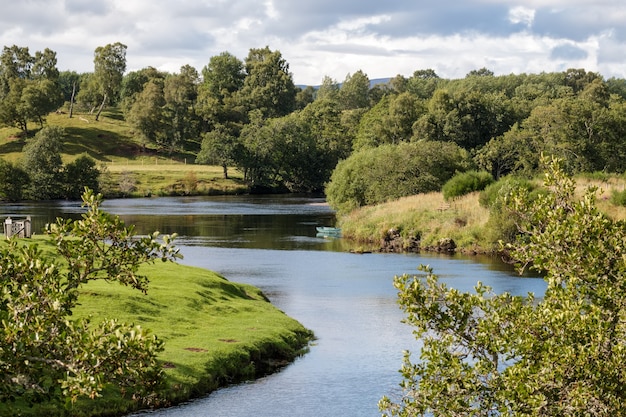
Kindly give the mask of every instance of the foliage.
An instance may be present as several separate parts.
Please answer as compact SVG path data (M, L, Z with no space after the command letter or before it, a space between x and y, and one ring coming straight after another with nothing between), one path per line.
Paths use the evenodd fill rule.
M530 202L526 191L510 194L508 208L516 215L521 233L519 240L508 248L512 257L523 267L530 266L544 273L547 286L543 298L494 293L478 281L474 293L463 293L440 282L429 267L422 267L426 277L404 275L395 279L401 305L407 315L406 321L415 327L415 334L423 343L419 362L412 362L408 351L402 368L404 396L395 402L388 398L381 399L379 406L386 415L407 416L428 415L521 416L599 416L624 414L626 373L622 365L626 358L624 316L626 309L626 287L623 243L626 238L626 223L609 219L596 208L594 190L590 189L580 202L573 199L574 185L557 161L552 161L545 179L550 191Z
M18 127L26 134L28 133L28 122L33 121L38 122L43 127L45 116L62 104L63 100L60 88L57 82L59 75L56 65L56 53L47 48L42 52L36 52L35 56L31 56L27 47L14 46L10 47L5 46L0 57L0 124Z
M338 100L342 110L346 110L362 108L369 108L369 100L370 82L368 77L361 69L352 74L348 74L341 86L338 93Z
M30 180L28 174L20 167L4 160L0 159L0 198L13 202L21 200L25 189L28 185Z
M246 76L242 86L238 93L238 100L248 111L259 110L265 118L279 117L291 113L295 108L296 88L289 70L289 65L279 51L271 51L268 47L260 49L251 49L245 61Z
M470 165L469 156L454 143L425 142L401 143L397 145L382 145L378 147L357 151L337 165L326 188L327 201L334 209L344 213L361 206L380 203L405 196L433 191L439 191L444 183L458 171L466 171Z
M616 204L614 205L626 206L626 190L619 191L615 190L611 193L611 203Z
M123 79L123 75L126 70L126 54L127 46L119 42L97 47L94 52L94 68L93 77L99 92L102 96L102 101L96 117L97 121L104 106L108 101L115 102L119 99L119 93Z
M479 195L479 202L481 206L489 209L489 218L486 224L486 240L492 244L502 241L508 243L515 241L519 233L517 226L518 218L506 208L506 204L507 198L511 193L523 190L528 193L530 199L534 199L539 194L545 191L539 189L531 182L524 179L509 175L486 187Z
M99 183L100 171L96 165L95 161L87 155L82 155L72 162L65 165L63 168L64 182L64 198L72 200L76 200L80 199L85 187L90 189L97 193L101 192Z
M62 128L51 126L42 129L36 134L32 141L25 146L23 151L22 168L27 172L30 179L30 186L27 192L29 198L37 200L46 200L55 199L61 197L61 186L63 182L61 153L62 141L66 133Z
M197 156L196 163L203 164L216 164L222 167L224 178L228 178L228 166L232 166L236 162L238 154L241 150L237 138L231 134L223 125L217 125L214 130L204 133L200 151Z
M166 129L166 123L164 119L164 110L165 100L163 88L163 80L149 80L143 87L142 91L136 94L134 101L127 114L127 119L130 125L134 127L143 138L146 143L157 143L165 141Z
M457 174L445 183L442 188L442 192L445 200L453 199L472 192L484 190L489 184L493 183L494 180L490 173L483 171L478 171L472 170Z
M533 191L536 187L531 181L521 178L509 175L487 186L480 194L479 201L481 206L488 208L493 208L498 211L502 210L506 197L514 191L521 188L529 192Z
M117 385L137 399L149 402L161 380L162 372L155 355L162 350L162 343L141 328L120 323L113 318L94 325L88 319L70 319L71 314L78 302L78 289L93 279L117 282L147 292L148 278L138 274L139 265L159 259L166 261L180 257L169 236L164 236L162 241L157 240L158 232L146 237L134 238L132 227L126 227L121 220L100 210L101 197L88 190L83 194L83 202L88 208L80 220L75 221L59 219L55 224L48 225L47 232L56 246L59 259L65 260L65 265L55 263L35 245L22 245L14 238L1 249L0 266L2 272L0 307L0 366L2 373L0 380L0 397L4 403L17 400L30 402L75 400L82 396L94 398L109 384Z

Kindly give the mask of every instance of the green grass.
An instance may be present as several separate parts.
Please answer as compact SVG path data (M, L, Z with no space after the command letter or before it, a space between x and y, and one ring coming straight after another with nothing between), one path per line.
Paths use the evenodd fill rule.
M142 266L141 273L151 278L147 295L115 283L93 281L81 289L80 305L74 310L74 318L93 316L92 321L113 318L148 329L165 343L165 350L158 356L165 368L169 388L166 393L168 403L175 404L209 392L223 385L255 377L272 371L288 363L303 352L313 335L299 323L273 306L257 288L249 285L234 283L208 270L171 263L158 263ZM134 409L134 404L110 393L99 399L80 401L70 415L120 415ZM52 252L52 246L40 235L37 240L42 248ZM45 408L26 410L23 415L40 415Z
M117 109L111 109L102 113L99 121L95 121L95 115L76 113L70 119L66 113L51 113L47 118L47 124L63 127L67 134L66 139L63 144L62 159L65 164L71 162L81 155L88 155L96 161L110 186L102 192L107 198L123 196L140 197L151 196L239 194L249 191L244 181L242 173L233 168L229 168L229 178L225 180L221 166L195 165L195 154L192 150L164 153L143 144L136 136ZM0 128L0 157L16 164L22 156L22 149L32 137L25 138L17 128ZM135 188L129 192L123 192L118 188L122 176L130 176L135 183ZM39 129L39 125L29 124L30 133L35 134ZM191 143L191 148L199 149L199 143Z

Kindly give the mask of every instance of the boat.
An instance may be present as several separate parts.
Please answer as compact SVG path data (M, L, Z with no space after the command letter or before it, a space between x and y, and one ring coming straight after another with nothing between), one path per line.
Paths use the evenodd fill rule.
M326 236L332 236L337 237L341 235L341 229L339 228L322 226L320 227L316 227L318 234Z

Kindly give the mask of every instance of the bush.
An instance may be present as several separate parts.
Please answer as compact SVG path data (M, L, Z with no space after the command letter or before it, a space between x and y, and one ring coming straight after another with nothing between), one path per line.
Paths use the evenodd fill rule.
M612 204L620 206L626 206L626 190L622 190L624 191L613 191L610 200Z
M482 191L479 197L479 203L482 207L489 208L493 208L495 204L500 204L499 199L508 194L514 189L519 188L525 188L530 192L535 189L535 185L530 181L512 176L506 176L496 182L490 184Z
M21 167L13 165L12 163L0 159L0 198L10 201L18 201L22 199L25 188L29 185L29 175Z
M344 213L364 205L377 204L411 195L441 190L442 185L453 176L455 172L467 170L471 163L466 151L455 144L448 142L427 142L401 143L397 145L384 145L374 148L368 148L355 152L348 158L337 165L326 188L326 195L329 203L336 211Z
M504 198L517 189L526 189L530 194L529 198L534 199L541 190L537 190L534 184L527 180L511 176L507 176L488 186L482 191L479 197L479 202L481 206L489 208L490 212L489 219L486 225L487 234L486 239L491 242L497 242L501 240L505 242L513 242L518 234L515 218L508 211L503 209L505 203Z
M477 191L483 190L489 185L494 182L494 180L491 174L485 171L469 171L457 174L445 183L442 189L443 196L446 201Z

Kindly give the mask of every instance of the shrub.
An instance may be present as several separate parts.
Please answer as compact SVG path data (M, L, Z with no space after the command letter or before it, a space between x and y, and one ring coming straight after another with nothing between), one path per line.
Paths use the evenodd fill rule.
M610 200L612 204L620 206L626 206L626 190L622 190L624 191L613 191Z
M512 176L506 176L499 180L488 185L481 193L479 197L479 202L482 207L488 208L492 208L494 205L499 204L499 198L508 194L514 189L519 188L526 188L529 192L534 190L535 188L534 184L527 180Z
M537 190L534 184L527 180L511 176L507 176L488 186L482 191L479 197L479 202L481 206L489 208L490 212L489 219L486 225L487 234L486 239L491 242L497 242L501 240L505 242L513 242L518 234L516 223L516 219L510 213L503 209L505 203L504 198L516 189L526 189L530 194L530 198L535 199L537 195L542 190Z
M455 172L467 170L471 162L466 152L457 145L449 142L424 142L401 143L397 145L386 144L373 148L366 148L356 152L337 165L325 190L329 205L339 212L345 213L361 206L377 204L411 195L441 190L442 185L451 178Z
M473 170L457 174L445 183L442 189L443 196L446 201L458 197L468 194L472 192L484 190L489 185L494 182L494 180L491 174L485 171L473 171Z

